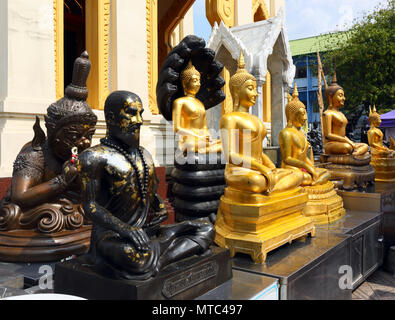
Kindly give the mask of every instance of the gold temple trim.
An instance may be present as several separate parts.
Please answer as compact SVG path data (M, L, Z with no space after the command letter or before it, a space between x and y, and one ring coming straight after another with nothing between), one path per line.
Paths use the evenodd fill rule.
M147 52L148 86L148 94L149 108L152 114L159 114L159 112L156 101L156 84L158 80L158 34L157 30L158 26L158 22L157 13L158 9L157 0L146 0L146 12L147 34Z
M110 0L86 0L86 48L93 66L87 84L89 92L88 102L93 109L103 109L105 100L109 93L109 47L110 25ZM64 95L64 0L53 0L54 14L54 33L55 55L55 71L56 99L61 99Z
M56 99L58 100L64 96L64 53L63 55L64 47L64 4L63 0L53 0L54 16L54 43L55 65L55 77Z
M110 25L110 0L86 0L86 47L89 54L92 65L97 67L92 67L91 73L87 83L88 83L89 96L87 100L90 105L93 109L104 109L104 103L109 93L109 47Z

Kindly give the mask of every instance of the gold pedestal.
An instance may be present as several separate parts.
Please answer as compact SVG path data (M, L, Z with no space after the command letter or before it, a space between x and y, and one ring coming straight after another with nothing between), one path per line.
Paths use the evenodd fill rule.
M394 183L395 183L395 158L384 158L376 157L372 156L371 163L370 163L376 172L375 181L379 182Z
M268 252L278 247L301 237L307 237L308 234L315 237L315 227L310 217L303 216L302 213L308 199L307 194L302 192L300 187L289 191L267 196L263 195L237 191L228 187L221 199L215 225L216 232L215 241L219 246L229 248L232 258L237 252L249 254L255 263L263 263Z
M345 190L352 190L358 187L366 187L367 184L373 184L375 177L375 170L370 164L371 158L370 153L362 156L344 155L331 155L323 154L321 157L322 167L326 169L330 172L331 176L330 180Z
M327 224L331 223L338 220L343 217L347 213L343 206L343 201L341 197L337 194L334 188L334 184L330 181L322 185L302 187L302 191L307 193L308 197L308 200L304 209L303 212L304 215L311 218L316 225Z

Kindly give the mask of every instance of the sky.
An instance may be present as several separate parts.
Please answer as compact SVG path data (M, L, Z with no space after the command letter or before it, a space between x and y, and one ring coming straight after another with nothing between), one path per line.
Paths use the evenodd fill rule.
M292 40L314 36L334 31L346 30L353 20L361 17L363 13L372 11L376 6L385 4L386 0L285 0L286 6L287 23L288 39ZM195 34L204 38L207 42L211 33L211 27L205 15L205 0L196 0L194 6L194 24ZM245 2L250 0L241 0Z

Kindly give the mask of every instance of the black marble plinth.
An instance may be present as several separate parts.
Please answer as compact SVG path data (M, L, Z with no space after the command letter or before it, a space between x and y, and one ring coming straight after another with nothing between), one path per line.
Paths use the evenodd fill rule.
M346 215L341 219L331 224L317 226L318 230L324 230L331 233L349 235L350 237L350 252L352 272L353 277L352 284L352 289L356 288L372 274L376 269L382 265L383 261L383 214L379 212L353 211L347 211Z
M303 300L307 299L316 300L320 300L339 299L344 300L351 299L351 289L340 289L339 281L342 274L339 273L340 267L344 265L350 265L351 261L350 252L350 236L346 235L331 233L317 228L316 237L312 238L308 238L304 241L296 241L276 249L268 253L265 263L261 264L254 264L250 257L238 254L233 260L233 268L237 270L258 274L275 278L279 280L280 288L280 300Z
M88 299L101 300L163 300L172 299L176 300L193 299L205 293L232 278L232 270L229 250L216 247L211 247L212 252L203 256L195 256L172 264L167 267L154 278L143 281L119 280L110 279L99 274L86 264L83 257L57 264L55 271L55 284L54 293L73 295Z

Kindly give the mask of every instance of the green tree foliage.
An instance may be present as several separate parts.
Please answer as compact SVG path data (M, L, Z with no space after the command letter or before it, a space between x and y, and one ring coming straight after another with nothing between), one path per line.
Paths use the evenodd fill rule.
M338 84L344 88L347 101L343 110L345 114L360 113L361 109L366 112L369 106L375 104L380 113L388 112L394 108L395 87L394 83L395 63L395 0L388 0L385 7L377 8L371 13L367 14L353 24L349 31L344 33L345 36L340 37L334 33L325 42L326 52L322 54L325 74L331 76L336 68Z

